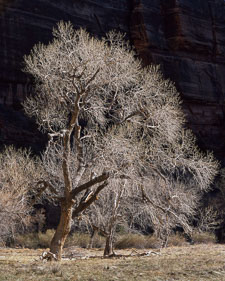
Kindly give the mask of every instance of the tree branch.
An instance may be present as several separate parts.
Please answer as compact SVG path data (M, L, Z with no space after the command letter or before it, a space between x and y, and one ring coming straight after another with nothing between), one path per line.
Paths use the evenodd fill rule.
M98 68L91 78L86 82L85 89L87 89L88 85L93 81L100 70L100 68Z
M70 194L72 200L73 199L76 197L77 193L78 194L84 190L85 190L98 183L100 183L107 180L109 177L109 173L103 173L103 174L90 180L90 181L77 187L73 190L72 190Z
M108 184L109 183L105 181L102 185L98 186L98 187L94 193L90 198L89 200L85 202L86 201L81 201L78 206L73 212L72 218L74 219L76 217L83 211L88 207L96 200L97 200L97 196L102 189L105 188Z
M70 120L68 128L64 136L63 141L63 150L64 148L63 155L63 161L62 166L64 179L65 185L65 196L69 198L71 190L72 190L72 182L69 167L68 161L70 153L71 148L70 147L70 140L71 134L75 126L76 125L77 125L77 129L79 129L78 120L79 110L80 110L79 106L80 94L77 94L76 101L75 99L75 104L71 119ZM75 132L75 134L79 134L79 132Z
M120 120L119 124L122 124L130 118L134 117L135 116L140 115L140 112L139 111L135 111L133 112L126 117L121 121Z

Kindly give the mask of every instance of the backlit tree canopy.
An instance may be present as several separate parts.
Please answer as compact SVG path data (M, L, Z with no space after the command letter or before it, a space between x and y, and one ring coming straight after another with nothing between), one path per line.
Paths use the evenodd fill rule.
M184 119L180 106L180 100L174 85L169 81L164 79L158 68L154 66L142 67L141 62L135 58L135 53L120 33L110 32L102 39L94 38L84 29L74 30L72 24L60 22L53 32L54 40L47 45L39 44L34 47L30 55L25 57L26 71L34 76L36 87L36 94L25 101L24 107L27 114L35 118L41 130L48 133L49 139L48 145L42 159L46 174L37 184L37 188L54 200L58 200L61 205L61 219L51 244L51 251L60 258L63 245L71 227L71 220L94 203L103 188L107 188L108 192L113 192L119 186L131 192L133 199L136 195L137 208L144 204L138 212L140 218L145 212L155 228L163 228L163 223L159 223L160 216L172 225L177 224L184 226L189 225L189 218L194 212L202 190L207 190L217 170L217 164L210 154L204 155L197 150L192 134L184 129ZM126 191L118 194L128 194Z

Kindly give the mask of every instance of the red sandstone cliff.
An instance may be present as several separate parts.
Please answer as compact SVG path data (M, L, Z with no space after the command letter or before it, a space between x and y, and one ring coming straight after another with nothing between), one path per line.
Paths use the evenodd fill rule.
M97 0L44 0L1 0L0 5L0 122L0 143L24 145L31 145L37 149L42 139L31 122L22 115L20 103L29 91L29 79L21 72L23 55L28 53L34 44L40 41L47 42L51 39L51 30L54 24L61 19L72 21L76 27L83 26L94 34L101 35L111 29L119 29L126 33L142 58L145 64L153 62L161 65L161 68L165 75L174 81L184 100L183 106L188 118L189 125L198 137L200 145L205 148L212 149L221 160L225 160L225 100L225 6L223 0L109 0L102 1Z

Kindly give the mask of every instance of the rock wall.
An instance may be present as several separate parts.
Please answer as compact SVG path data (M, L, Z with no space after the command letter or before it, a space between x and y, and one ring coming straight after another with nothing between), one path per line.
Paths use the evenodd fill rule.
M165 75L174 81L183 98L183 106L187 115L188 123L198 137L199 143L203 148L212 149L220 160L224 161L225 157L225 69L225 5L223 0L104 0L37 0L33 1L27 0L0 0L0 136L0 144L8 144L13 143L21 146L31 146L37 150L44 145L43 138L38 132L32 120L28 120L23 114L21 104L25 97L31 90L29 78L22 71L24 54L28 54L33 45L39 41L47 43L51 38L52 27L60 20L69 20L77 27L82 26L94 34L101 35L112 29L117 29L127 33L127 35L145 64L152 63L160 64Z
M129 30L130 5L128 0L109 1L71 0L37 0L33 1L29 0L0 0L0 146L3 144L13 144L19 146L30 146L37 151L43 147L44 143L44 139L38 131L32 120L28 120L23 114L21 104L25 97L31 90L31 84L28 77L20 70L23 68L23 56L29 53L34 44L40 41L46 43L51 39L51 34L53 26L60 20L71 21L77 28L81 26L86 28L94 34L102 35L107 31L113 29L119 29L128 34Z
M220 160L224 161L225 157L225 66L225 5L223 0L219 1L215 0L187 0L147 1L133 0L133 6L130 29L133 42L140 55L146 63L153 62L161 65L161 68L165 75L174 81L183 99L183 106L188 120L188 124L198 137L199 143L204 149L212 149Z

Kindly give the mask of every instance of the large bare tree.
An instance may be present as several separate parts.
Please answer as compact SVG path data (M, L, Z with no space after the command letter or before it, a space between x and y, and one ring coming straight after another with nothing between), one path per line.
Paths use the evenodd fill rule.
M182 136L187 135L184 129L184 118L180 108L180 100L176 90L172 83L164 79L157 67L150 67L142 68L141 63L135 56L134 51L119 33L111 32L103 38L99 39L90 36L84 29L74 30L71 24L62 22L53 30L54 40L47 45L39 44L34 47L30 55L25 57L26 71L34 76L36 87L36 94L29 97L24 103L24 107L27 114L35 118L41 130L48 133L49 139L48 145L42 159L46 174L36 184L40 196L48 195L52 200L58 200L61 205L61 214L60 221L52 241L50 249L60 260L65 240L71 228L71 220L80 214L96 200L100 192L107 186L111 188L117 183L123 188L118 194L122 194L124 188L136 188L137 192L141 192L143 198L149 198L147 191L156 192L148 186L152 179L156 176L170 178L170 183L174 177L179 184L177 170L184 176L190 174L190 180L194 180L200 189L206 188L211 182L216 171L216 162L205 155L195 159L195 154L182 147ZM160 185L160 190L170 187L166 183ZM192 138L188 136L187 141Z
M70 23L66 24L61 22L53 32L55 39L47 46L40 44L34 47L30 55L25 58L26 70L34 76L36 84L36 95L27 99L24 105L25 111L31 116L35 116L40 129L49 134L49 143L43 159L48 176L38 182L40 193L49 192L53 193L54 199L60 201L61 207L61 218L55 234L51 243L51 252L56 253L60 260L63 245L71 227L71 219L86 208L96 199L98 194L106 185L111 171L102 166L94 172L94 168L97 162L101 162L104 157L105 143L100 140L112 123L119 122L126 116L122 111L130 111L129 107L125 108L126 100L136 89L138 72L141 68L139 61L135 60L133 52L123 40L123 36L110 33L105 39L99 40L91 37L87 32L82 29L75 31ZM82 200L81 195L92 187L96 187L88 200Z

